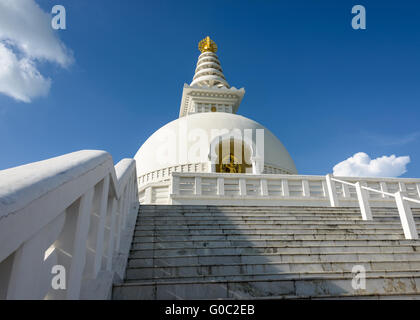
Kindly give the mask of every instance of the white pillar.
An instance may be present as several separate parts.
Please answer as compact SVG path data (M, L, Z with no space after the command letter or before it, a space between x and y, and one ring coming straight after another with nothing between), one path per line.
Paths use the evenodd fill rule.
M111 221L110 227L109 236L107 247L107 260L106 269L111 272L112 266L112 260L115 247L115 234L117 222L116 220L117 218L116 212L117 210L117 203L118 203L117 199L113 197L110 201L111 203L108 204L108 210L110 215Z
M150 186L146 188L145 191L144 204L152 204L152 186Z
M107 208L110 204L108 203L109 183L109 175L106 175L103 181L102 193L101 195L99 213L99 218L98 231L96 241L95 256L94 260L93 273L93 278L97 278L96 277L102 265L103 249L104 236L106 219Z
M302 193L303 197L310 197L310 191L309 184L308 180L304 179L306 180L302 180Z
M405 183L403 182L399 182L399 190L404 194L405 194L407 190L406 189Z
M217 180L217 195L222 196L224 196L224 178L218 177Z
M79 213L77 221L76 232L74 242L73 257L72 255L71 266L69 272L68 280L67 299L78 299L80 295L81 282L82 280L86 256L86 245L90 222L90 218L94 189L92 188L81 197L79 208Z
M267 197L268 195L268 184L266 179L262 179L260 180L261 196Z
M346 198L350 198L350 194L348 185L344 184L342 186L343 197Z
M331 207L338 207L339 205L337 197L336 190L335 182L331 179L332 177L332 175L331 174L327 174L326 177L326 181L328 193L328 195L330 202Z
M197 176L195 178L195 191L194 189L195 195L201 195L202 193L201 177Z
M170 194L173 195L178 195L179 193L179 181L180 177L175 175L172 175L171 184L171 190Z
M395 193L395 198L400 218L404 233L406 239L418 239L418 233L416 227L415 221L414 221L411 209L408 203L403 199L403 195L401 191Z
M247 192L246 187L246 180L242 178L240 178L239 181L239 192L241 196L246 196Z
M289 191L288 184L288 180L282 179L281 182L282 189L282 193L284 197L289 197Z
M381 183L380 181L380 187L382 192L388 192L388 190L386 182L382 181ZM383 199L384 198L388 198L389 197L385 194L382 194Z
M360 182L356 182L355 185L360 208L363 220L372 220L372 215L369 203L368 194L366 190L362 188Z
M127 217L129 209L128 197L129 193L129 187L128 185L124 188L124 192L122 195L123 201L122 220L122 229L125 229L127 221Z
M51 281L53 276L51 273L52 267L57 264L57 259L54 251L45 260L45 252L52 243L59 237L65 222L65 214L61 214L52 222L43 228L30 239L23 243L15 253L11 270L10 278L7 289L7 299L12 300L32 299L37 300L42 300L51 288Z

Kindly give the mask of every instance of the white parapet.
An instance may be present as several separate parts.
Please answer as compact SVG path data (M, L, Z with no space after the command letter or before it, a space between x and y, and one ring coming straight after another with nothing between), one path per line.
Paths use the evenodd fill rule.
M0 299L109 299L113 281L124 276L131 235L139 206L135 160L125 158L114 167L111 155L103 151L84 150L54 158L18 167L0 171ZM61 276L58 287L56 279Z
M349 182L344 185L336 183L332 177L310 175L250 174L202 173L187 173L173 172L168 180L142 186L140 192L140 202L144 204L184 204L227 205L262 205L275 206L280 205L303 206L360 206L357 190L354 184L359 181L362 186L367 186L379 191L385 188L397 191L403 186L406 190L404 194L415 199L420 199L419 193L417 189L420 179L392 178L369 178L339 177ZM383 196L371 191L363 189L363 197L372 207L397 207L393 197ZM365 205L366 215L370 219L369 211ZM419 206L415 202L412 206ZM146 200L145 195L149 195Z
M360 207L362 220L373 220L371 207L397 207L406 239L417 239L418 235L415 223L411 212L411 207L420 207L420 198L419 179L381 178L374 178L334 177L330 174L323 176L263 174L195 173L183 173L173 172L169 180L143 186L140 193L140 203L145 204L217 205L264 206L291 206Z

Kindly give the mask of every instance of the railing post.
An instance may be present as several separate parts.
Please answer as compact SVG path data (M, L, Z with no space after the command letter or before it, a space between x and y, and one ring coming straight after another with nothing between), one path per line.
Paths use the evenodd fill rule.
M408 203L403 199L403 195L401 191L399 191L395 193L395 198L400 218L404 233L406 239L418 239L418 233L416 227L415 221L414 221L411 209Z
M102 260L104 253L103 246L104 248L104 239L106 219L109 203L108 204L109 182L109 175L106 175L103 181L102 192L100 201L99 216L98 231L95 243L96 245L94 261L93 270L93 278L97 278L96 277L102 266Z
M382 181L380 183L380 187L382 192L388 192L388 190L386 182ZM381 198L388 198L388 196L384 194L380 195L383 197Z
M201 178L200 176L196 176L195 179L195 189L194 191L195 195L201 195L202 193L201 182Z
M123 206L122 205L123 201L122 196L118 199L117 204L117 210L118 214L116 216L116 224L115 228L116 236L115 251L118 251L120 247L120 242L122 226L122 210Z
M268 196L268 184L266 179L262 179L260 180L261 196L267 197L265 196Z
M289 191L288 184L288 180L284 179L282 179L281 182L282 189L282 193L283 197L289 197Z
M342 190L344 199L345 198L350 198L350 194L348 185L344 184L342 184Z
M116 214L118 201L117 200L117 199L113 197L108 205L108 209L110 216L111 221L110 226L109 234L107 242L108 242L107 249L107 258L108 256L106 267L107 270L110 271L112 270L112 262L114 250L115 244L116 246L115 239L115 234L117 222L116 220L117 216Z
M122 195L123 202L122 217L122 229L125 229L126 225L129 208L128 199L129 190L129 186L127 185L124 189L124 191Z
M355 185L357 195L360 208L363 220L372 220L372 215L369 203L368 194L366 190L362 189L360 182L356 182Z
M399 182L399 189L403 194L404 195L405 195L407 190L406 191L406 187L405 183L401 182Z
M11 268L11 272L6 295L6 299L43 299L51 287L51 271L53 266L57 264L57 259L55 249L45 260L45 252L54 240L57 239L63 228L65 221L65 213L61 215L41 230L35 236L23 243L15 253Z
M222 196L224 196L224 178L218 177L217 180L217 195Z
M239 192L241 196L246 196L247 193L246 188L246 180L242 178L240 178L239 181Z
M175 175L172 175L171 184L171 190L170 194L173 195L179 195L179 181L180 177Z
M326 175L326 180L328 195L330 202L331 207L337 207L339 206L337 197L336 190L335 182L331 179L332 177L331 173Z
M308 180L304 179L303 181L302 179L302 192L303 197L310 197L310 191L309 184Z
M147 204L152 204L152 186L150 186L146 188L145 191L144 203Z
M90 218L91 212L94 189L90 188L80 199L79 214L77 221L76 232L74 241L73 254L68 279L67 299L78 299L80 295L81 283L85 264L86 254L86 245L90 222Z

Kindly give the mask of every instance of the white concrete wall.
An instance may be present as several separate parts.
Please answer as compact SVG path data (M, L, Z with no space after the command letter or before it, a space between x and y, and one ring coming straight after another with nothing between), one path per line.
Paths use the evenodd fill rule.
M123 159L114 167L112 157L104 151L83 150L54 158L6 170L0 171L0 299L105 299L110 297L112 283L123 276L134 224L138 209L138 192L135 161L131 159ZM54 289L53 283L55 266L62 266L65 271L65 289Z

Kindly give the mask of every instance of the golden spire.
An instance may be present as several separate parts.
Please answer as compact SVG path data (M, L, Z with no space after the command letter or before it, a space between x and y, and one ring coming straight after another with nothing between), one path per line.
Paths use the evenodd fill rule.
M203 53L206 52L213 52L213 53L217 52L217 47L216 43L213 40L212 41L208 35L207 37L200 41L198 45L199 50Z

